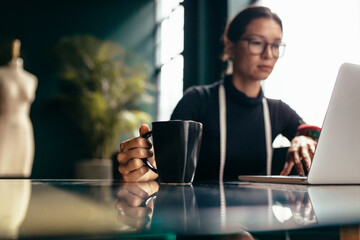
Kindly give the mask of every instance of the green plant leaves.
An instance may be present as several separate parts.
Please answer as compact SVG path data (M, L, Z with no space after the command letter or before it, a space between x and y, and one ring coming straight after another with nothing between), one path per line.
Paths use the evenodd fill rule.
M128 53L120 44L108 41L103 41L92 36L82 35L63 38L55 48L54 52L59 61L59 76L61 80L61 92L57 97L57 103L75 125L83 132L88 148L89 157L98 158L107 158L118 148L117 144L121 135L136 132L141 123L147 123L151 121L151 116L147 113L140 110L140 106L152 103L153 96L149 93L154 88L149 82L149 68L144 62L132 53Z

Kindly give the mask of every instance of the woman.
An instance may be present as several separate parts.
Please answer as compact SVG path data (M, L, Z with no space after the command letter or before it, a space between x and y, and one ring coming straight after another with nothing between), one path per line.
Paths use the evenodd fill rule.
M288 175L294 166L299 175L305 176L305 169L309 171L316 144L311 138L303 136L296 136L297 127L304 122L289 106L279 100L268 99L264 97L261 87L261 81L266 79L272 71L278 59L283 53L285 46L282 42L282 23L278 16L265 7L249 7L239 13L228 25L224 34L225 54L232 68L232 74L211 85L194 87L187 90L173 112L171 119L195 120L203 123L203 140L197 168L194 180L208 180L215 179L236 180L238 175L247 174L270 174L272 153L272 142L279 133L292 140L283 170L281 175ZM119 164L119 170L125 181L141 181L154 179L158 177L144 165L140 158L148 157L150 162L154 163L151 143L141 138L136 138L121 143L118 158ZM140 135L150 130L146 124L140 127Z

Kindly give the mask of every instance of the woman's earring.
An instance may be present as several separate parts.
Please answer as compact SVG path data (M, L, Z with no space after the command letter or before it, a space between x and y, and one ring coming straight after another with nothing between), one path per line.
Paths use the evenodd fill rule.
M227 61L226 74L232 74L233 72L233 66L232 59L229 57Z

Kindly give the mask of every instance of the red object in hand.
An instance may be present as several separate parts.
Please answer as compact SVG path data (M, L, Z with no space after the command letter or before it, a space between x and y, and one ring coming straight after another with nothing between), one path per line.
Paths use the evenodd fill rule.
M299 126L297 130L299 136L300 135L308 136L310 137L314 139L314 140L318 140L321 130L321 128L317 126L313 125L305 124L303 124Z

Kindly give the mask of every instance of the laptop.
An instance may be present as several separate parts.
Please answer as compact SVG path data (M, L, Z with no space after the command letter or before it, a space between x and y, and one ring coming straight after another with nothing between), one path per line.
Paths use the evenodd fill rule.
M360 65L348 63L343 63L340 67L338 74L328 107L313 159L311 167L307 177L293 176L279 176L273 175L269 176L249 175L247 176L243 175L238 177L240 181L261 182L281 183L304 184L360 184L360 88Z

